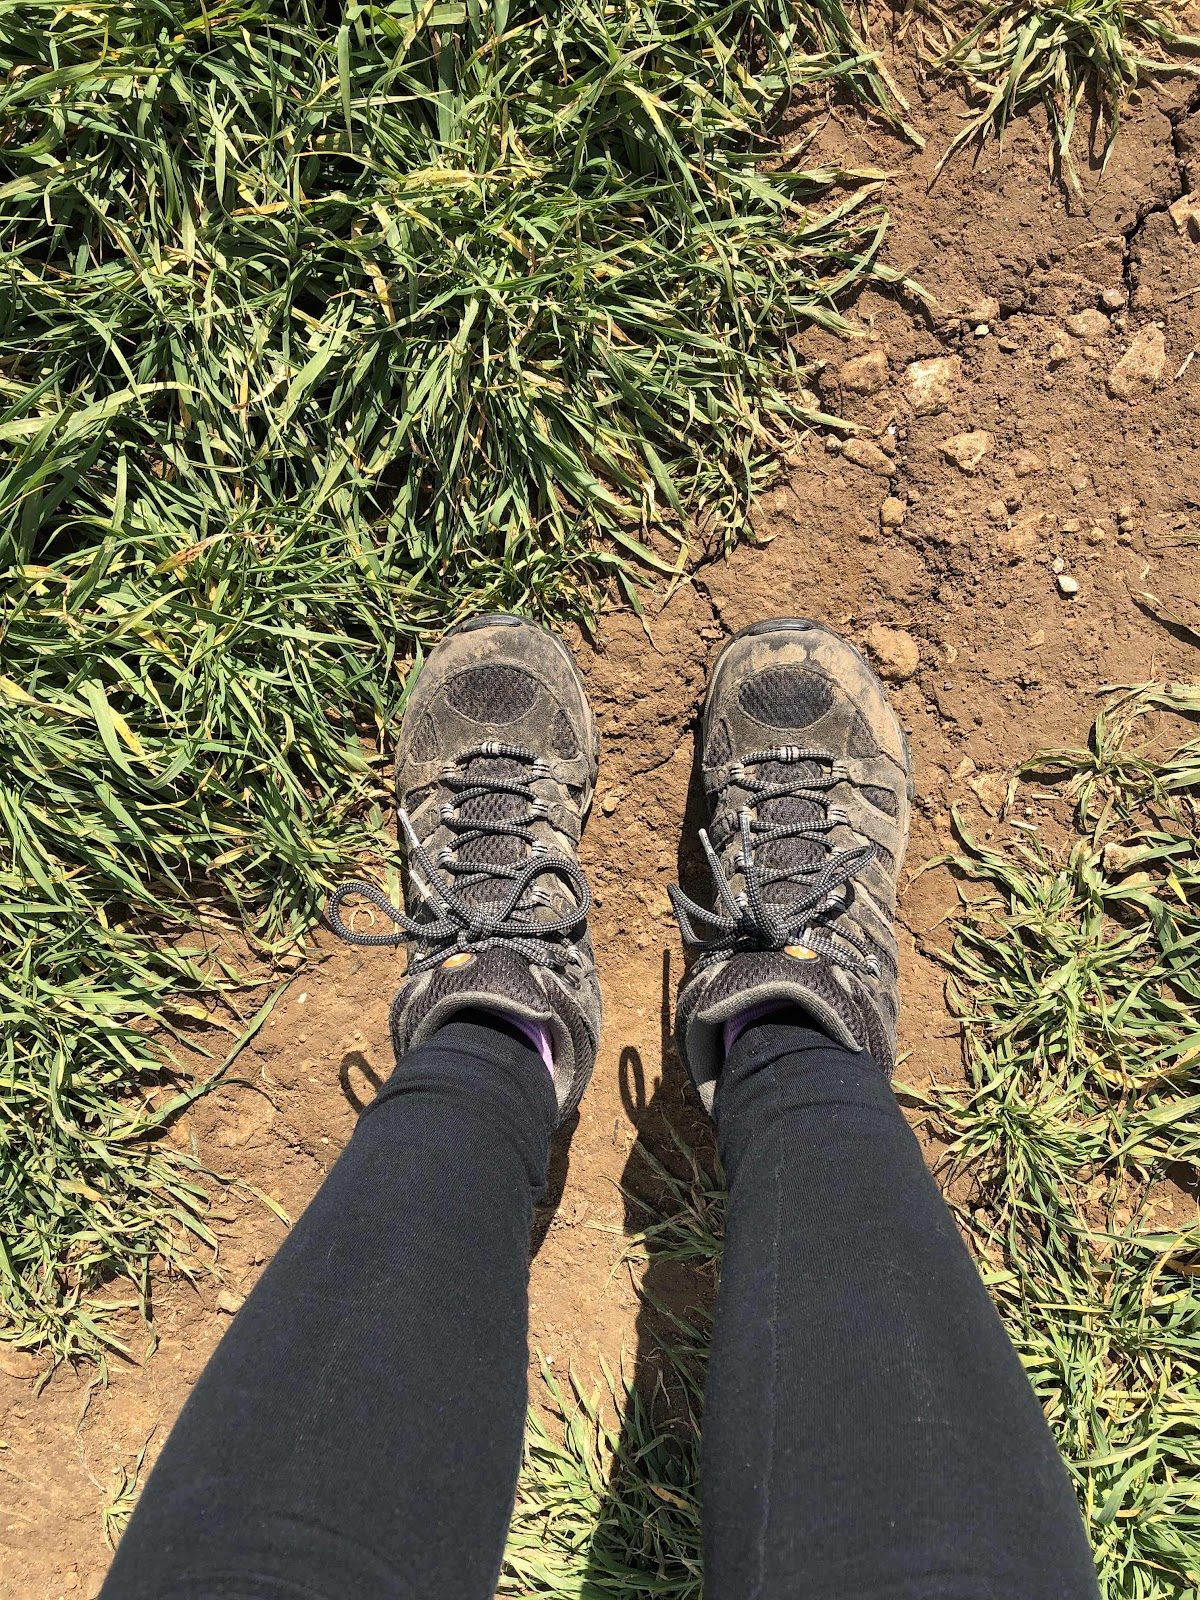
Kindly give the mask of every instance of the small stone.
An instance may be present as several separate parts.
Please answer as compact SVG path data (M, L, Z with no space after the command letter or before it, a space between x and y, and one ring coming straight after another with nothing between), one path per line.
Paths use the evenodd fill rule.
M1077 470L1067 475L1066 482L1073 494L1080 494L1090 487L1091 481L1089 474L1081 470Z
M881 677L886 681L897 684L907 681L918 670L920 659L918 647L911 635L906 632L876 624L866 632L864 641L877 666Z
M1169 214L1181 234L1195 242L1200 242L1200 194L1191 193L1183 195L1168 208Z
M1022 478L1038 474L1045 470L1045 464L1042 458L1033 452L1025 450L1017 450L1009 459L1009 464L1017 477Z
M885 386L888 380L887 356L883 348L876 347L844 363L838 370L836 376L839 387L855 393L868 394L876 393Z
M1113 287L1104 290L1100 296L1100 302L1106 308L1113 311L1124 309L1127 303L1126 291Z
M1052 344L1048 353L1048 363L1052 368L1062 365L1070 356L1072 352L1072 347L1065 339L1057 338Z
M982 459L994 446L994 435L980 429L948 437L940 442L939 447L944 456L965 473L973 473Z
M877 542L877 532L873 527L867 526L863 526L859 531L858 536L859 540L866 543Z
M880 522L882 527L892 529L899 528L903 524L907 508L902 500L895 496L889 496L884 499L880 511Z
M221 1312L228 1315L235 1315L241 1308L244 1303L244 1297L236 1294L226 1289L222 1289L217 1296L217 1309Z
M842 446L842 455L846 460L859 467L883 477L891 477L895 470L895 465L879 446L871 441L860 438L851 438Z
M985 338L989 336L991 331L990 325L985 322L975 326L973 330L974 337L979 338Z
M601 800L601 810L604 815L609 816L613 814L617 809L620 802L620 796L615 792L610 790L605 793Z
M842 441L836 436L831 434L826 436L824 443L824 447L827 453L833 455L839 453L842 447Z
M1079 533L1082 529L1082 522L1076 518L1070 518L1063 521L1060 525L1060 530L1063 535L1074 535Z
M1086 537L1088 544L1092 546L1100 546L1106 543L1108 536L1104 528L1098 525L1093 525L1088 531Z
M1055 556L1051 565L1051 569L1053 573L1057 574L1064 573L1066 566L1065 559L1061 556Z
M963 374L962 359L957 356L930 358L913 362L905 371L903 382L904 392L917 415L933 414L944 409L950 404L962 382Z
M1109 322L1102 312L1095 309L1088 309L1065 318L1065 327L1073 337L1087 341L1103 340L1109 334Z
M1124 502L1116 508L1116 517L1119 524L1131 524L1136 516L1136 506L1131 502Z
M976 762L968 755L964 755L951 774L951 781L960 782L976 771Z
M1149 393L1162 377L1166 360L1165 338L1161 329L1154 325L1149 325L1138 331L1124 354L1109 373L1107 383L1108 392L1115 398L1132 403Z
M1065 597L1074 597L1079 591L1078 581L1068 573L1062 572L1056 578L1057 589Z
M277 963L279 970L286 972L295 972L303 964L304 956L300 953L292 951L284 954L278 958Z

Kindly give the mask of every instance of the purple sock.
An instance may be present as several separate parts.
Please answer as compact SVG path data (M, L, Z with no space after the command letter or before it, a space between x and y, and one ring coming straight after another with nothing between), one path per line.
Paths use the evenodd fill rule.
M485 1008L491 1014L501 1018L524 1035L540 1056L552 1075L554 1068L552 1046L548 1029L545 1024L533 1021L497 1008Z

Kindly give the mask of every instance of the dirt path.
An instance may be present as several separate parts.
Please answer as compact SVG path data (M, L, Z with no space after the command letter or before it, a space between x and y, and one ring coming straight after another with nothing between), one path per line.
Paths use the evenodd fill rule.
M1084 739L1101 684L1195 676L1200 656L1136 606L1130 591L1148 589L1174 612L1200 621L1200 355L1200 250L1168 211L1182 193L1200 190L1200 109L1171 85L1133 112L1106 175L1083 170L1084 194L1067 205L1046 174L1044 129L1024 124L975 166L959 161L929 196L926 183L962 112L953 94L912 95L928 149L918 156L843 109L823 110L796 133L814 139L813 158L893 170L888 261L916 276L938 303L865 291L852 310L867 339L851 350L820 333L804 338L804 355L828 363L819 384L822 402L863 425L847 450L809 439L764 509L766 545L705 566L642 626L627 614L606 619L597 650L579 650L603 732L601 784L583 855L596 893L595 935L606 1001L606 1030L595 1077L572 1138L560 1148L532 1280L533 1347L559 1371L594 1378L600 1357L630 1369L638 1357L637 1301L629 1270L619 1266L627 1219L618 1184L637 1171L636 1142L662 1149L670 1126L695 1143L709 1138L666 1040L681 951L664 890L677 873L696 885L694 845L678 846L684 817L693 836L692 731L707 666L729 632L760 616L787 610L824 618L893 661L895 702L914 740L919 806L910 860L914 866L951 845L950 806L958 806L982 835L996 829L1001 775L1040 746ZM161 1285L157 1297L158 1350L145 1361L146 1332L130 1327L138 1364L115 1364L109 1389L91 1387L93 1373L61 1372L38 1399L29 1383L0 1372L0 1597L11 1600L94 1595L107 1562L100 1512L147 1439L150 1462L204 1361L283 1231L259 1206L230 1191L217 1199L221 1281ZM259 1185L298 1215L389 1066L385 1021L397 958L322 943L238 1067L239 1078L199 1105L185 1130L207 1162ZM905 1077L917 1083L959 1075L958 1052L932 950L956 893L938 871L909 883L902 900Z

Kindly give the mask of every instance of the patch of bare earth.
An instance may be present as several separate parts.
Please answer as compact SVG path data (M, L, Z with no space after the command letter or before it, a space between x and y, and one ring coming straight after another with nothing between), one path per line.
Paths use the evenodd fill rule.
M728 633L768 613L822 617L871 649L887 671L916 755L918 802L911 866L951 847L950 806L958 806L981 835L1000 828L1001 775L1041 746L1084 740L1103 684L1196 675L1197 654L1137 607L1131 591L1150 590L1173 612L1200 616L1200 247L1175 202L1200 186L1200 111L1171 85L1133 109L1106 174L1081 162L1083 194L1068 201L1046 171L1044 127L1018 124L1003 149L953 164L930 193L929 178L963 111L954 94L913 87L914 115L929 143L918 155L842 108L821 107L795 129L819 159L892 170L888 260L917 278L934 299L867 290L851 310L865 337L852 347L816 331L801 341L823 402L860 426L848 445L811 437L763 508L763 545L705 565L647 619L611 614L581 658L603 732L602 775L583 855L596 893L595 934L606 1003L605 1041L577 1126L560 1142L532 1274L532 1355L593 1383L600 1366L652 1362L631 1268L620 1264L630 1217L618 1186L643 1183L638 1142L670 1158L669 1129L706 1148L710 1139L669 1045L669 1019L681 953L665 890L676 876L699 888L692 734L708 666ZM115 1362L107 1390L86 1370L61 1370L37 1398L29 1379L0 1369L0 1597L43 1600L96 1594L107 1560L100 1509L145 1442L149 1464L204 1362L283 1233L281 1223L235 1188L217 1196L218 1263L197 1285L163 1281L156 1290L157 1350L131 1318L132 1362ZM322 941L226 1084L196 1107L181 1133L211 1166L260 1186L296 1216L322 1180L390 1064L385 1022L397 958ZM905 1078L918 1083L959 1075L958 1049L933 958L956 894L945 872L909 882L902 897ZM656 1266L655 1291L682 1309L704 1289L686 1271Z

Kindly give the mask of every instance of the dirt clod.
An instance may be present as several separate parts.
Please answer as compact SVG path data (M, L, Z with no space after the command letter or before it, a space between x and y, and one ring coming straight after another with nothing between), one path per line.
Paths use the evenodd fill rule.
M880 523L885 528L899 528L904 522L906 510L904 502L896 496L888 496L883 501L880 512Z
M962 471L969 474L974 472L985 455L990 452L994 444L994 436L989 432L982 430L973 430L952 436L941 441L939 447L944 456Z
M836 373L838 386L843 390L867 395L876 393L884 387L888 380L888 370L886 352L881 348L877 347L844 363Z
M885 681L897 684L905 682L915 674L920 664L919 648L909 633L877 624L871 627L864 636L864 641L880 675Z
M1087 309L1066 318L1065 325L1067 330L1073 337L1091 342L1101 341L1107 337L1110 330L1109 320L1101 311L1094 309Z
M963 378L963 362L959 356L944 356L914 361L906 368L902 387L916 415L931 415L945 409L950 405L961 386Z
M1200 242L1200 194L1184 194L1169 207L1169 213L1179 231L1194 242Z
M10 1344L0 1343L0 1371L9 1377L19 1380L32 1380L38 1377L42 1369L41 1364L33 1354L16 1348Z
M889 477L895 472L895 465L879 446L868 440L860 438L850 438L844 445L841 452L844 459L865 470L883 477Z
M1126 402L1133 402L1153 388L1162 378L1166 360L1165 336L1157 325L1147 325L1135 335L1127 350L1108 374L1107 386L1109 394Z

